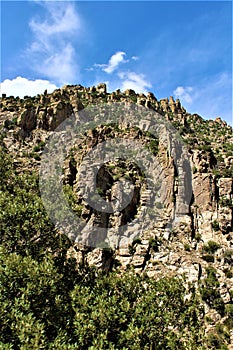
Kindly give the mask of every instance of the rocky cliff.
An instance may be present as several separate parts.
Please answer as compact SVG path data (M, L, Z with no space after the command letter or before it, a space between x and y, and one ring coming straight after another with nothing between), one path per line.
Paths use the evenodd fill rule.
M98 125L82 135L83 139L69 150L64 161L61 179L66 197L75 213L84 222L95 227L112 228L120 228L144 213L144 207L150 191L145 181L145 175L135 163L133 159L120 159L107 162L98 172L96 190L103 199L109 201L120 196L119 180L130 180L135 188L130 202L124 209L117 212L103 212L93 209L83 197L82 186L79 180L80 168L84 157L94 147L109 139L120 139L131 140L148 149L160 163L160 171L155 167L150 169L158 179L167 180L161 185L159 199L155 204L159 219L152 221L149 228L143 229L135 224L126 226L128 230L134 231L134 239L127 245L114 244L109 250L100 244L96 247L76 241L69 253L80 262L85 262L106 269L115 268L124 269L133 266L137 272L145 272L150 276L185 274L189 282L202 292L206 307L206 315L212 320L208 325L208 330L218 321L223 322L224 318L221 309L221 304L230 305L233 300L233 232L232 228L233 218L233 142L232 128L219 118L212 120L205 120L197 114L190 114L181 106L180 101L172 98L159 100L151 93L137 94L131 90L108 93L105 84L100 84L96 87L86 88L80 85L63 87L50 94L45 93L32 98L27 96L23 99L3 96L1 101L0 124L1 143L14 155L15 166L20 173L26 170L39 171L41 158L47 139L62 122L91 105L108 105L122 103L127 106L136 105L159 114L162 119L177 130L188 154L188 171L182 171L176 163L174 154L169 151L169 145L163 142L162 132L155 137L144 128L140 129L130 122L126 125L124 121L114 124ZM181 184L188 181L192 186L189 200L185 201L186 196L182 194ZM214 291L220 304L218 307L205 296L205 288ZM215 277L216 284L209 285L211 272ZM91 185L88 175L83 186ZM176 218L175 224L169 225L171 217ZM233 343L233 331L230 339Z

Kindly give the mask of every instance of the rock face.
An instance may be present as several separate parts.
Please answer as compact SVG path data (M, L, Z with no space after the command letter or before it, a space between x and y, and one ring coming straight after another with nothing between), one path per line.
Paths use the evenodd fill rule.
M186 146L190 162L184 166L174 164L176 155L172 153L168 143L164 143L162 133L154 140L147 131L146 121L141 121L143 132L129 123L109 126L100 125L83 136L83 141L71 151L64 162L62 182L72 189L77 202L78 214L84 222L101 227L122 227L144 212L146 200L151 194L143 179L143 175L135 165L132 159L128 161L114 161L107 164L99 171L97 181L98 192L104 200L110 201L121 196L118 179L130 179L134 185L134 191L130 204L124 210L114 213L99 213L88 205L82 197L81 186L79 182L79 169L85 156L93 147L107 140L121 137L130 140L135 140L146 147L153 147L154 154L162 169L150 169L158 179L162 179L160 200L156 203L159 220L155 220L149 230L139 229L136 224L128 225L128 230L138 231L137 238L127 247L115 247L112 253L99 247L95 248L87 248L79 244L74 245L70 252L78 261L96 265L100 268L109 269L116 265L123 270L132 265L138 273L144 271L150 276L185 273L190 283L197 286L206 278L206 269L209 265L216 270L219 282L219 292L225 305L232 300L233 277L233 234L232 230L233 218L233 164L232 129L218 117L213 121L204 121L200 116L187 113L178 100L171 98L158 101L152 93L138 95L132 90L107 93L105 84L100 84L96 87L66 86L51 93L24 99L2 96L0 118L1 126L1 142L13 153L18 164L24 163L38 171L42 146L50 134L65 120L91 104L112 103L123 102L127 104L134 103L159 113L178 130ZM172 218L176 218L174 226L168 225ZM191 197L186 201L187 195L191 190ZM88 175L84 186L88 185ZM24 155L31 153L29 158ZM182 188L181 183L185 184Z
M35 112L35 108L33 107L28 107L30 108L26 108L22 113L18 121L23 131L24 130L27 132L29 132L36 128L37 122L37 116Z

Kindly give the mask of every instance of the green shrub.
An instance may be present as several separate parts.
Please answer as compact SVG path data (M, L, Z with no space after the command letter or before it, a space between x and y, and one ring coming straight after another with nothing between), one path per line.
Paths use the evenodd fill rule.
M227 304L226 307L226 314L233 319L233 304L231 303L232 304Z
M212 150L212 149L211 145L204 144L204 145L199 146L199 149L204 151L207 152L211 152Z
M33 152L39 152L40 151L40 147L37 145L33 147Z
M185 251L191 251L191 248L189 244L185 243L184 246Z
M76 214L80 217L82 213L84 206L80 204L78 204L77 200L74 193L72 186L68 185L64 185L63 188L64 193L69 205Z
M37 154L33 154L33 158L38 161L42 160L41 159L41 157Z
M215 260L214 256L210 254L205 254L207 255L203 255L202 258L204 260L207 262L214 262Z
M226 197L222 197L221 199L220 197L219 204L220 206L225 207L233 208L233 203L231 199Z
M200 242L202 237L201 234L196 234L195 237L196 241L199 242Z
M159 244L157 237L153 238L151 237L149 240L149 246L154 252L158 252Z
M232 278L233 276L233 274L231 270L229 269L224 269L225 276L228 278Z
M190 327L194 330L196 327L194 319L197 310L192 309L193 316L185 311L183 322L179 322L180 313L183 308L179 301L173 302L174 292L177 296L183 293L182 283L177 289L173 281L169 279L169 291L168 291L167 279L157 282L152 279L136 276L129 272L117 278L114 274L95 279L93 285L81 284L75 286L72 296L72 304L75 311L75 336L79 345L79 349L87 349L93 347L93 349L133 349L137 350L142 349L187 349L187 343L198 348L198 336L199 331L191 331L191 338L183 341L184 337L179 337L181 327L186 324L187 330L184 334L189 331ZM173 319L176 320L176 328L174 331L169 325L173 324Z
M223 316L225 312L225 306L220 294L219 288L220 284L216 275L216 270L212 267L208 267L206 268L207 276L202 283L200 290L200 291L203 301L205 301L210 307L215 309Z
M141 244L141 238L137 237L139 238L135 238L133 242L133 245L137 244Z
M203 324L200 320L203 310L198 297L192 294L190 301L185 301L186 289L182 278L165 278L158 280L142 275L137 275L130 271L119 274L119 272L105 272L83 266L77 266L76 260L52 254L47 254L38 261L29 256L24 257L16 253L9 253L6 249L0 248L0 309L1 341L4 345L3 349L10 349L10 344L14 345L13 349L78 349L82 350L91 349L144 349L173 350L202 349L204 330Z
M213 254L221 247L217 242L213 241L209 240L211 241L207 241L209 242L203 246L203 251L204 251L210 254Z
M223 255L224 259L224 263L232 264L233 262L233 249L227 249L224 253Z
M222 169L221 174L222 177L231 178L233 173L233 165L231 165L230 168L226 168Z
M215 231L218 231L220 228L219 224L217 220L214 220L211 225L212 225L212 229Z
M226 342L216 333L212 331L212 332L209 333L207 341L208 347L211 350L228 350L228 348Z
M192 170L194 175L196 172L197 174L197 167L195 165Z

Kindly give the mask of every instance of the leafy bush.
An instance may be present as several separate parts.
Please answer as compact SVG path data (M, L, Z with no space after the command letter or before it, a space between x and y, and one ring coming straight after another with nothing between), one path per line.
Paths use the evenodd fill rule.
M219 224L217 220L214 220L212 223L212 228L214 231L218 231L220 228Z
M233 276L233 274L231 270L229 269L224 269L225 276L228 278L232 278Z
M233 165L231 165L230 168L226 168L222 169L221 174L222 177L231 178L233 173Z
M222 197L221 199L220 197L219 204L220 206L225 207L233 208L233 203L231 199L226 197Z
M196 234L195 237L196 241L199 242L200 242L202 237L201 234Z
M184 304L181 296L184 291L182 286L182 282L177 279L165 279L158 282L152 279L136 276L130 272L118 278L115 274L107 275L103 275L95 280L94 285L77 285L72 293L73 305L75 312L75 335L80 349L87 349L92 347L98 349L168 349L186 349L187 343L187 333L190 334L189 345L193 344L197 349L198 343L199 333L195 319L198 311L192 307L192 311ZM195 329L198 333L192 332L191 329ZM183 343L184 333L186 338Z
M207 244L203 246L203 250L206 252L210 254L214 254L220 247L220 246L217 242L209 240Z
M203 310L197 297L193 294L190 300L184 300L185 293L184 280L177 278L166 278L156 281L145 276L140 276L130 271L121 274L112 272L108 273L85 267L77 267L75 260L71 259L59 259L52 254L48 254L38 262L28 255L24 257L16 253L9 253L5 248L0 248L0 316L2 348L9 348L12 344L14 349L132 349L169 349L173 350L202 349L203 329L200 320Z
M211 254L205 254L207 255L203 255L202 258L204 260L207 262L214 262L215 260L214 256Z
M18 175L13 166L13 162L5 150L1 148L0 153L0 166L2 170L2 175L0 185L0 230L1 234L0 239L0 244L7 248L9 252L17 252L23 255L31 254L34 258L38 258L45 254L46 250L55 251L60 245L61 238L57 233L46 212L40 197L38 182L38 176L35 174L26 173Z
M159 243L157 237L153 238L151 237L149 240L149 246L154 252L158 252Z
M233 319L233 304L232 303L227 305L226 306L226 314Z
M191 248L189 244L185 243L184 246L185 251L191 251Z
M80 217L82 213L84 206L80 204L77 203L77 198L75 196L72 186L68 185L64 185L63 188L64 193L69 205L76 214Z
M223 316L225 312L225 308L224 303L221 297L219 289L220 284L216 275L216 270L212 267L207 267L206 270L207 274L207 278L205 278L201 286L200 291L203 301L205 301L210 307L215 309Z
M228 348L225 341L219 334L212 331L212 332L209 333L207 342L208 344L208 348L211 350L228 350Z
M224 255L224 263L232 264L233 262L233 249L228 249L224 252L223 257Z

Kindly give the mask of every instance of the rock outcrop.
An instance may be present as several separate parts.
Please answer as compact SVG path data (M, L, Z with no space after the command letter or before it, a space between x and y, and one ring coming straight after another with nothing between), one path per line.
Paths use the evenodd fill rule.
M139 272L145 272L150 276L185 274L189 282L195 286L199 286L206 280L206 268L210 266L217 271L220 295L225 305L233 301L233 179L233 143L232 128L219 118L207 121L196 114L189 114L181 105L180 101L172 97L158 101L153 93L137 94L132 90L107 93L106 84L100 84L96 87L66 86L51 93L23 99L2 96L0 113L1 135L1 142L14 154L16 166L22 171L27 168L39 169L41 153L48 137L63 121L75 115L89 105L118 103L122 102L141 106L161 114L164 120L170 123L175 127L186 146L190 162L189 168L177 166L174 160L175 156L163 141L162 134L153 139L148 132L144 121L143 132L129 123L109 126L100 125L83 135L82 143L76 145L68 155L64 163L62 182L73 190L77 206L73 208L82 220L97 227L120 227L129 223L128 230L137 231L136 239L126 247L119 246L111 247L112 251L99 247L86 247L76 243L70 251L70 255L74 256L78 262L92 264L104 269L109 269L115 266L122 270L132 265ZM97 180L98 194L105 200L109 201L120 197L119 179L131 179L135 188L130 204L126 209L115 213L100 213L92 208L83 198L78 176L80 167L84 157L92 148L110 138L114 139L119 137L136 141L149 149L153 146L154 154L162 169L150 169L158 179L162 179L160 201L156 202L156 210L159 220L154 221L148 230L135 225L130 226L130 221L142 213L150 192L144 181L143 175L135 165L132 159L128 161L114 161L107 164L99 171ZM186 182L191 184L191 197L185 202L187 188L179 185ZM206 313L213 316L215 311L207 309ZM173 224L169 225L171 218L176 218ZM84 186L88 185L88 175ZM215 315L217 319L222 316Z

